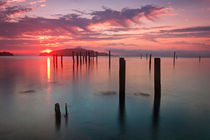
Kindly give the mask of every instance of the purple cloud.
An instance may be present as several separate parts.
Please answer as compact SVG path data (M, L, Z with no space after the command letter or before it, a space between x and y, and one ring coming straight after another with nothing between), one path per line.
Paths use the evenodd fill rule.
M118 11L106 8L105 7L103 11L95 11L90 14L94 17L92 17L92 23L96 23L94 24L108 22L112 25L123 26L125 26L123 27L129 26L130 23L136 23L138 24L142 22L142 18L145 18L149 20L153 20L159 16L165 14L169 13L169 9L167 8L150 5L147 5L140 8L133 9L125 8L120 11Z
M0 8L5 6L7 3L6 1L0 1Z
M17 15L22 14L28 12L32 10L32 8L28 8L21 6L9 6L11 7L7 7L5 8L0 10L0 21L3 22L7 22L11 20L12 18L13 17Z

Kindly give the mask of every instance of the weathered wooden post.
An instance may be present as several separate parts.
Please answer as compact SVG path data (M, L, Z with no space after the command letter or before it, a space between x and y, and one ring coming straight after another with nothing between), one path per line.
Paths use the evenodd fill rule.
M82 64L82 61L81 50L79 54L80 56L80 64Z
M79 64L79 58L78 53L76 53L77 65Z
M87 64L87 59L88 53L86 50L85 55L85 61Z
M57 61L58 57L57 53L55 58L56 64L56 69L58 66L58 62Z
M151 58L152 60L152 55L150 53L149 58L149 72L151 72L151 60L152 62Z
M125 80L126 66L126 62L124 58L120 58L119 61L119 99L121 103L125 101Z
M84 53L86 52L83 52L83 64L85 61L85 54Z
M111 66L111 51L109 49L109 69Z
M154 98L156 100L160 100L161 96L161 68L160 64L161 62L160 58L155 58L154 61L154 91L155 91L154 95L155 93Z
M59 103L56 103L55 106L55 113L56 119L60 119L61 117L60 107Z
M96 61L98 61L98 52L96 52Z
M68 117L68 110L67 103L65 103L65 117Z
M175 62L176 56L176 52L174 50L174 55L173 58Z
M74 52L72 52L72 53L73 65L75 63Z
M90 52L89 50L88 53L88 58L89 60L88 60L90 64Z
M61 55L61 67L63 67L63 55Z
M174 50L173 59L173 65L175 68L176 58L176 52Z
M94 58L95 56L94 51L92 51L92 58L94 62Z

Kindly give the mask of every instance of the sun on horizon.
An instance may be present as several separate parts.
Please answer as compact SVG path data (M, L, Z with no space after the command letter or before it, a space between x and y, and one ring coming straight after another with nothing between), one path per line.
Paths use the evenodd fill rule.
M44 53L48 53L48 54L52 52L52 50L48 49L46 49L39 52Z

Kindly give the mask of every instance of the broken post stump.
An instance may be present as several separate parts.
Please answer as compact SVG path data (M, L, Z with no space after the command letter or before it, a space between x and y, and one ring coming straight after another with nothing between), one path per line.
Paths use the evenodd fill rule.
M67 103L65 103L65 117L68 117L68 112Z
M55 106L55 113L56 119L60 119L61 117L60 107L59 103L56 103Z

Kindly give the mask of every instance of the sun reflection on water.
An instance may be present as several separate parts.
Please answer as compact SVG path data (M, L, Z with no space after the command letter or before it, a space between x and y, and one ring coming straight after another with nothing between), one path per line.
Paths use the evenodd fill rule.
M48 81L50 81L50 57L48 57L47 60L47 73Z

